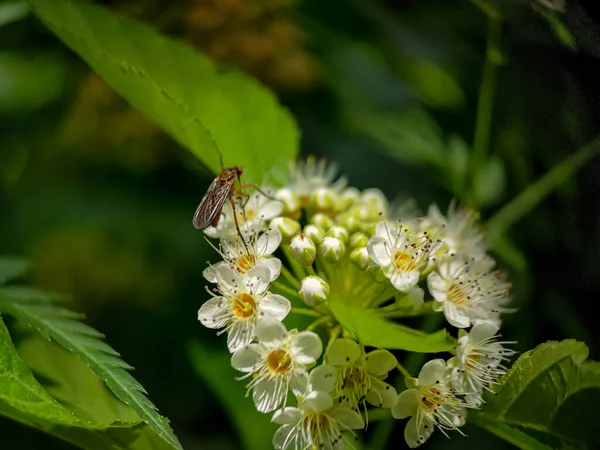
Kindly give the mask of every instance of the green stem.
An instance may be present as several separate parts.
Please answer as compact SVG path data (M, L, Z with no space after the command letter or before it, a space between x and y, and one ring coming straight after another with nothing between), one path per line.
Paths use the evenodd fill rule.
M537 181L525 189L493 216L488 220L487 227L488 242L493 245L501 235L515 223L528 213L555 189L568 179L588 160L600 153L600 136L597 136L573 154L555 166Z
M399 372L405 377L412 377L410 373L403 365L398 362L397 361L397 366L396 366Z
M300 288L300 282L294 276L286 267L282 265L281 269L281 273L288 282L295 288L299 290Z
M497 74L497 69L500 62L500 54L501 20L496 17L489 16L489 21L486 54L484 65L481 85L479 91L477 113L473 146L472 165L472 169L471 173L476 177L484 165L489 148L489 144Z
M290 311L290 313L302 315L319 318L323 317L320 313L314 310L306 308L292 307Z
M304 301L297 291L295 291L289 287L277 281L272 281L271 285L278 290L286 294Z
M332 320L333 319L329 316L321 316L321 317L317 319L311 324L306 328L306 331L312 331L318 327Z

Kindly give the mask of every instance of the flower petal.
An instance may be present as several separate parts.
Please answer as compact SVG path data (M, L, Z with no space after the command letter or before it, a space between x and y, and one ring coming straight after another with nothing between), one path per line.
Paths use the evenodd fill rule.
M365 399L371 404L377 407L386 408L392 408L397 402L399 397L394 387L387 383L375 378L371 378L371 389L367 394Z
M270 281L275 281L279 276L281 271L282 261L275 257L270 257L261 261L261 263L268 267L270 271Z
M276 380L260 379L253 387L253 401L258 411L262 413L268 413L273 411L278 408L285 399L287 392L287 384L282 383L280 379Z
M418 381L420 386L428 386L432 385L436 383L436 381L443 380L448 370L446 363L443 359L439 358L430 361L423 365L418 377Z
M292 390L293 394L297 396L306 393L308 386L309 375L307 370L303 368L296 368L290 380L290 384L289 388Z
M398 290L402 292L407 292L411 290L419 281L420 274L418 270L413 270L409 272L394 270L389 275L390 281L394 287Z
M234 369L238 370L243 372L250 373L254 371L257 363L262 359L260 348L257 344L251 344L235 351L232 356L231 360L231 364Z
M284 203L276 200L269 200L262 205L259 210L260 216L263 220L269 220L275 217L280 215L284 208Z
M447 301L444 304L444 315L450 324L458 328L465 328L470 326L470 320L463 308L458 308L453 302Z
M302 419L302 412L299 408L295 407L285 407L279 409L274 412L271 422L276 423L281 425L288 424L294 424Z
M344 366L352 364L359 360L361 356L361 350L359 345L353 340L345 338L338 338L328 348L326 352L326 358L328 363L337 366Z
M289 449L289 443L293 441L290 437L290 433L294 430L294 426L291 424L284 424L278 428L274 434L273 438L272 443L275 449L280 450L285 450Z
M318 359L322 352L322 341L316 333L309 331L302 331L291 337L290 343L291 345L290 350L295 360L302 364L312 364Z
M380 377L385 375L396 367L397 361L393 354L386 350L382 349L378 349L367 353L365 359L365 369L370 374Z
M262 256L266 256L270 255L275 252L281 243L282 239L282 235L280 231L276 229L272 229L267 231L260 236L256 244L257 252Z
M310 385L312 390L317 390L329 393L334 389L336 382L336 370L332 365L328 364L324 364L319 366L312 369L310 373L309 379Z
M333 407L333 400L329 394L321 391L311 391L304 399L302 405L302 409L305 411L320 412L325 411Z
M231 318L231 314L229 310L228 303L226 299L222 297L215 297L205 302L200 308L198 312L198 319L202 324L208 328L215 329L223 328Z
M288 334L286 327L277 319L266 315L265 317L259 318L256 330L256 335L259 341L269 347L274 347L281 346L287 338Z
M401 392L398 397L396 404L392 407L391 411L394 418L398 419L402 419L408 417L413 416L417 413L418 401L418 396L419 394L417 389L408 389Z
M243 277L244 283L252 294L261 294L265 292L268 288L270 281L271 276L271 272L268 266L261 262L257 264L252 268L246 272Z
M431 294L435 300L439 302L443 302L448 299L447 294L449 282L444 279L438 272L433 272L428 275L427 280L428 289Z
M230 325L232 326L228 329L227 344L231 354L240 348L248 345L253 341L256 333L256 330L254 322L250 320L240 320Z
M268 294L259 302L258 307L259 313L262 315L269 316L275 318L280 321L284 319L287 316L291 309L291 305L289 300L284 297L280 295L274 294Z
M340 430L361 429L365 428L365 424L361 415L357 412L349 408L342 407L338 407L333 410L330 415L337 421L340 427Z
M476 344L489 338L490 338L496 334L499 328L494 324L490 322L480 322L471 329L469 333L469 340L474 344Z
M367 246L367 250L369 255L373 262L379 266L385 267L392 264L391 251L389 244L387 240L378 236L373 236L369 241Z
M415 448L421 445L430 437L434 430L434 423L426 416L424 416L419 426L416 416L413 416L408 422L405 428L404 436L407 443L411 448Z

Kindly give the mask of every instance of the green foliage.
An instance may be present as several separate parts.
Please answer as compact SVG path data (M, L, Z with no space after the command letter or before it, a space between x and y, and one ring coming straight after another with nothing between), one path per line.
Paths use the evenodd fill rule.
M60 296L21 286L0 286L0 312L12 315L21 322L38 330L42 335L52 339L70 351L103 380L119 399L131 407L145 423L172 448L182 448L169 426L167 420L158 414L155 407L146 396L144 388L126 371L132 368L119 358L118 353L102 340L104 336L94 329L78 321L82 316L57 305ZM11 267L5 260L3 274L15 274L23 263L16 259ZM72 437L61 432L60 436L72 441ZM21 412L17 409L12 418ZM6 366L11 367L7 361Z
M20 20L26 16L29 12L28 8L24 3L20 2L9 2L0 4L0 27L13 22Z
M189 352L190 359L197 373L207 384L211 391L215 393L237 430L237 434L247 450L270 448L273 435L277 426L266 421L266 416L258 412L249 398L244 398L245 391L244 382L237 382L233 380L234 371L231 367L228 354L221 351L213 351L197 341L193 341L189 347ZM232 376L224 376L224 371L230 371Z
M214 172L220 171L218 151L222 152L225 166L242 165L250 181L261 182L265 173L274 168L276 175L284 174L289 162L298 153L298 130L291 116L277 102L273 94L253 80L238 72L217 67L214 63L185 44L163 37L147 26L132 20L115 17L104 9L88 4L63 0L27 0L33 11L48 27L79 55L121 95L135 107L163 128L185 147L189 149Z
M17 278L25 274L28 268L28 263L24 260L19 258L0 256L0 285Z
M451 350L456 346L456 341L444 330L429 334L387 320L380 316L376 312L346 298L332 297L327 300L336 319L347 329L355 333L360 342L368 346L428 353L432 353Z
M497 388L495 396L489 395L486 404L481 412L474 412L468 416L471 421L510 441L521 448L546 448L546 444L553 447L587 448L587 441L597 429L600 422L600 417L592 399L600 393L600 362L587 361L588 350L585 344L571 339L559 342L553 341L545 343L522 355L507 374L503 377L501 385ZM585 397L576 395L586 390Z

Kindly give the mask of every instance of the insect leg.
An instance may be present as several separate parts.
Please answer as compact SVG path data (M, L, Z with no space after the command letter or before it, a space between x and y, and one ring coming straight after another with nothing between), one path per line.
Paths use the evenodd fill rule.
M247 188L253 188L264 196L272 200L277 200L272 196L266 193L257 186L258 185L252 184L244 184L246 185L241 185L235 188L234 190L238 191Z
M231 195L229 198L230 203L232 207L235 226L238 233L242 241L247 253L249 253L248 247L245 240L243 235L240 229L237 217L237 213L234 200L233 199Z

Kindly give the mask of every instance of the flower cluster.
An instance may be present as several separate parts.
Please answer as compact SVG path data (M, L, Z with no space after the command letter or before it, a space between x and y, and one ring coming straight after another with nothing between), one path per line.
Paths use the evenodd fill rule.
M246 387L258 412L273 414L271 420L280 425L272 441L276 449L343 449L367 424L370 411L377 408L388 409L395 419L411 417L405 428L405 440L412 448L423 444L436 428L445 434L464 425L467 409L481 406L483 391L492 387L506 370L506 363L515 352L499 341L500 314L508 311L510 285L487 252L483 235L477 229L476 217L470 211L452 204L444 216L434 204L423 216L397 213L378 189L359 190L349 187L333 165L310 158L294 166L289 183L279 190L266 187L252 194L246 203L226 204L217 225L204 230L207 235L220 241L215 247L222 260L205 268L204 276L212 286L206 290L211 296L198 311L198 319L204 326L226 332L232 367L243 374L237 380L248 380ZM448 324L459 329L457 344L449 360L435 359L424 364L417 378L405 377L406 390L402 383L391 383L398 369L407 374L392 352L382 348L368 349L353 329L338 320L329 303L332 298L345 299L390 321L433 313L445 318ZM313 322L302 329L287 330L289 314L309 317Z

